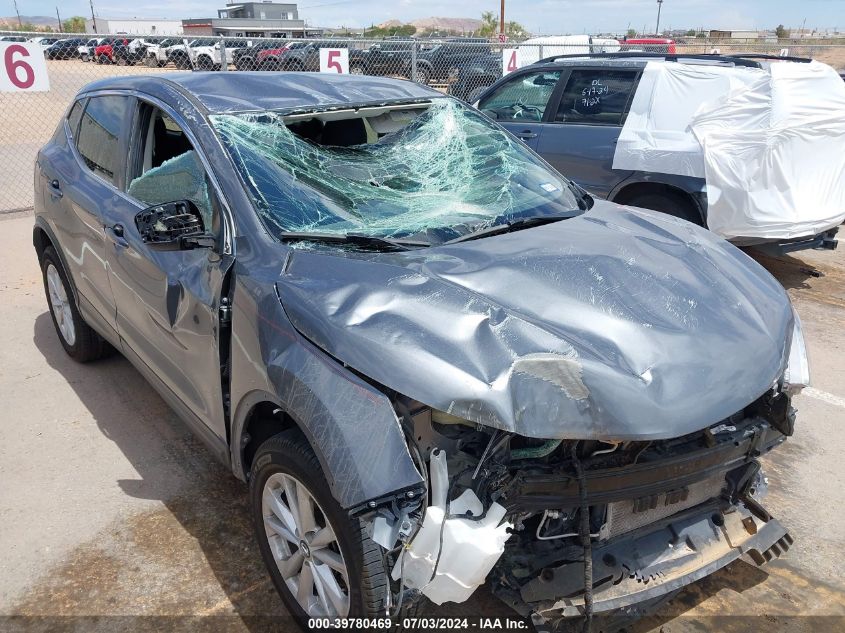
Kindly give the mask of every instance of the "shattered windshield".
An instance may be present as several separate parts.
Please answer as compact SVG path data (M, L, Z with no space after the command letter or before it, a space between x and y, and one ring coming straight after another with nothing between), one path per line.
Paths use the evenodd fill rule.
M431 103L352 110L346 119L338 119L338 112L286 117L276 112L213 115L211 119L247 186L260 214L273 232L313 232L336 235L357 234L393 238L421 235L429 242L442 242L489 226L531 216L546 216L578 212L580 199L567 180L543 164L519 142L477 112L451 99L436 99Z

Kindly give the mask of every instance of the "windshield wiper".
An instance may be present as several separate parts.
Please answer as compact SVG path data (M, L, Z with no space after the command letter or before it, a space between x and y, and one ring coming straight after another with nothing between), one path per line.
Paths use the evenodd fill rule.
M508 222L492 225L458 237L448 241L444 244L450 244L468 241L528 228L544 225L571 218L581 214L580 210L571 214L562 214L534 216L516 219Z
M281 241L310 241L324 243L347 244L371 250L386 251L406 251L414 248L429 247L430 243L422 241L386 238L362 234L349 233L343 234L334 234L319 232L297 232L287 231L279 234Z

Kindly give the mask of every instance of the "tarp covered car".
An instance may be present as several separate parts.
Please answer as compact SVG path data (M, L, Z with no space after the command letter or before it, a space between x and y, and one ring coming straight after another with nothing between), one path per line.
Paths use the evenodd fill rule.
M646 171L705 178L708 204L707 225L712 231L735 242L748 244L813 236L840 225L845 219L845 101L845 85L833 69L819 62L799 63L786 61L767 64L760 68L684 63L647 63L616 146L613 169Z
M485 580L512 608L536 621L616 610L661 598L746 554L760 565L790 547L789 533L758 503L766 487L758 459L793 433L792 395L809 381L800 324L782 287L759 265L716 235L676 218L592 199L507 132L470 107L418 84L381 78L293 73L176 73L106 79L83 89L38 159L34 241L57 334L66 351L77 360L94 360L111 346L123 352L237 477L247 480L259 547L279 593L295 617L376 617L399 612L426 597L436 603L465 601Z

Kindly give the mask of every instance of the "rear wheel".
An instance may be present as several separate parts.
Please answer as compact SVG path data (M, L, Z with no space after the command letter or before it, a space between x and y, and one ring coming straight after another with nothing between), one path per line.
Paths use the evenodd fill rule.
M375 617L383 614L388 581L380 549L367 535L360 521L350 518L334 499L324 478L320 464L307 442L298 431L287 431L269 439L258 449L253 464L250 482L251 508L260 551L277 590L290 612L303 622L310 617Z
M71 284L53 247L49 246L42 252L41 261L44 286L52 320L61 343L68 355L81 363L97 359L109 353L112 347L84 322L77 309Z
M214 69L214 64L211 58L207 56L203 55L197 59L197 68L201 70L208 71Z
M675 192L668 191L664 192L653 192L637 195L623 203L632 206L639 207L657 211L686 220L700 226L704 226L701 216L687 197Z
M418 64L416 70L416 75L415 79L412 75L412 79L418 83L425 85L428 85L431 79L431 74L428 68L424 66Z

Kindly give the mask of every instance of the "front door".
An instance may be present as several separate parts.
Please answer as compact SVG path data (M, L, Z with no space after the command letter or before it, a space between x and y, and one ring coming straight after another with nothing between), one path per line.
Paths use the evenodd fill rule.
M531 72L522 72L509 79L479 103L479 109L502 125L536 151L545 124L543 122L547 106L558 84L561 74L560 70L538 70Z
M117 328L125 347L159 377L170 391L219 437L225 437L225 421L221 378L220 319L221 292L232 258L218 247L178 251L156 251L143 242L134 221L136 214L152 205L178 200L192 200L200 210L206 231L221 237L220 197L210 182L199 156L177 115L138 99L132 125L125 193L122 205L113 209L106 219L109 244L106 251L117 310Z

